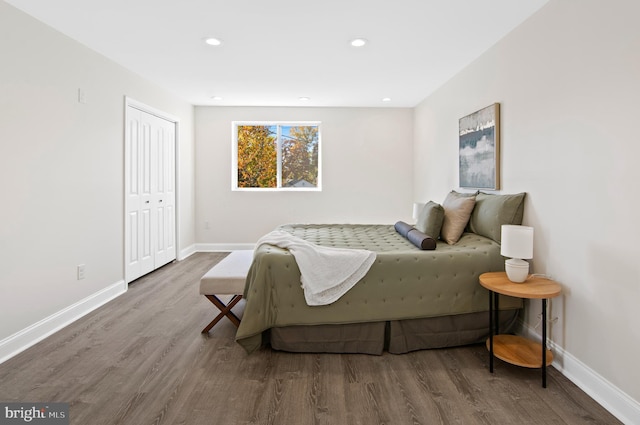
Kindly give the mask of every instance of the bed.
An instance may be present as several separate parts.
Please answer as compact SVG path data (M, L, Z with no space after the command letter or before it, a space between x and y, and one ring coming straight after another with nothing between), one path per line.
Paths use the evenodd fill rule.
M269 343L273 349L297 352L330 352L380 354L385 350L398 354L416 350L469 344L483 341L488 335L488 292L478 284L478 276L484 272L504 270L504 259L500 254L499 234L501 224L521 224L525 194L501 195L474 193L474 205L464 223L464 230L454 244L438 239L434 250L422 250L397 232L394 225L324 224L290 224L279 226L279 230L322 246L370 250L376 253L376 258L364 278L338 300L328 305L307 306L300 283L300 272L294 257L285 249L270 245L257 246L247 278L244 293L246 303L242 319L235 340L250 353ZM523 303L518 298L502 297L499 302L501 331L507 331L513 327ZM453 193L457 197L470 195Z

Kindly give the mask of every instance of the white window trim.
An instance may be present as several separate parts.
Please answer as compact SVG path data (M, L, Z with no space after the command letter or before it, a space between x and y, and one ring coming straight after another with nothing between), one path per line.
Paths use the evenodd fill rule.
M282 192L317 192L322 191L322 133L320 121L232 121L231 129L232 135L232 162L231 171L232 175L231 182L231 187L232 191ZM238 187L238 162L237 139L237 127L245 125L266 126L278 125L278 139L280 139L280 126L318 126L318 186L309 188L307 187L288 187L266 188L252 188ZM282 149L279 148L277 154L278 180L278 184L281 184L282 170Z

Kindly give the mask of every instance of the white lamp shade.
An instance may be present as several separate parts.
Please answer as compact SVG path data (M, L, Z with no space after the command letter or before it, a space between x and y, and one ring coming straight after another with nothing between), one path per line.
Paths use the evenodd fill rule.
M533 235L534 231L533 227L514 225L502 225L501 230L501 255L507 257L519 259L529 259L533 258Z
M421 203L415 202L413 205L413 211L412 216L414 220L418 220L417 219L422 209L424 208L425 204L426 203Z

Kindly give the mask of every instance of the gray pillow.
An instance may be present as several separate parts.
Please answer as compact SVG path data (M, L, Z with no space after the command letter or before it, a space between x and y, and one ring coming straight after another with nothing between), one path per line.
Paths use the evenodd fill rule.
M475 204L476 194L465 194L451 191L445 199L442 205L444 209L444 218L440 237L450 245L457 243L466 227Z
M399 221L395 223L394 227L397 232L401 235L406 238L408 233L412 230L414 230L413 226L410 225L402 221Z
M441 205L430 200L422 209L419 214L415 226L416 229L434 239L439 237L444 218L445 210Z
M436 239L429 236L415 228L408 232L406 237L410 242L422 250L436 250Z
M499 243L501 242L501 227L503 224L516 225L522 224L524 208L524 201L526 193L498 195L480 192L476 197L476 203L470 218L469 225L469 230L474 233L487 237Z

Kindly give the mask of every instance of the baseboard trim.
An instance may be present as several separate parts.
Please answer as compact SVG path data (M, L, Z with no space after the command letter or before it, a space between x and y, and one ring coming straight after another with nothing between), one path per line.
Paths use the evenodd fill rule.
M618 419L625 424L640 424L640 403L608 381L574 356L552 341L548 341L548 346L554 353L553 367L560 372ZM542 339L540 334L528 324L522 323L521 328L525 337L538 341Z
M117 297L126 292L127 286L123 279L39 321L0 341L0 364L39 342L87 314Z
M179 251L179 255L177 259L179 261L181 261L198 252L196 248L196 244L193 244Z
M255 247L255 243L229 243L225 244L209 243L201 243L195 245L197 252L225 252L237 250L253 250Z

